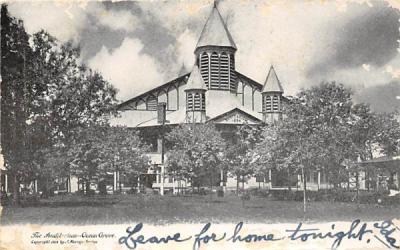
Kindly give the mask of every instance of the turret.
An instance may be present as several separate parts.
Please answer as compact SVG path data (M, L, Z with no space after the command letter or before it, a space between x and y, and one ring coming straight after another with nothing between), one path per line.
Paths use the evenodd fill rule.
M273 122L282 119L282 101L283 89L277 76L273 66L271 66L267 77L262 90L262 106L263 122Z
M205 94L207 90L207 88L200 73L199 69L196 64L193 69L187 82L185 90L186 96L186 123L204 123L206 120L206 98Z
M202 31L195 50L196 63L200 70L201 74L208 89L217 90L226 90L234 92L236 91L235 58L235 53L237 49L232 37L227 28L225 23L222 18L220 13L217 8L215 2L212 11Z

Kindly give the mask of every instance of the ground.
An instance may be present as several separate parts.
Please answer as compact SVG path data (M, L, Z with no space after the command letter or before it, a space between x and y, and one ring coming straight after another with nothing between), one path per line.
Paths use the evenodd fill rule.
M1 219L1 224L19 224L24 223L47 224L115 224L135 222L154 223L158 224L184 222L215 222L237 223L241 221L249 223L300 222L303 218L303 202L289 201L280 201L263 198L253 197L243 205L241 199L233 195L220 198L207 195L201 196L197 195L189 196L166 196L162 197L155 195L114 195L87 197L75 195L64 195L43 200L35 206L23 207L3 207ZM307 220L311 222L324 221L353 220L359 218L365 220L381 220L399 217L400 205L381 206L363 204L331 202L310 202L308 206Z

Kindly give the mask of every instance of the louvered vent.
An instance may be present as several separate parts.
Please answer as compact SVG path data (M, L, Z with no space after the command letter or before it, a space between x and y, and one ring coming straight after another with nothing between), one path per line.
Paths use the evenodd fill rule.
M205 98L205 94L203 94L205 93L201 94L201 103L202 105L201 110L203 110L204 111L206 107Z
M219 89L219 59L218 54L214 52L211 56L211 74L210 89Z
M187 93L187 110L192 110L193 108L193 97L192 93Z
M232 53L230 56L230 87L231 92L232 91L236 91L236 82L237 78L235 72L235 63L234 56Z
M264 100L263 99L264 106L263 111L268 112L272 112L272 106L271 97L266 95L263 96Z
M220 61L220 89L229 89L229 60L228 56L225 52L221 54Z
M279 99L277 95L274 95L273 98L272 103L273 107L273 111L276 112L280 111L279 110Z
M197 110L201 110L201 105L200 94L198 93L197 92L194 96L194 110L199 111Z
M206 85L209 87L209 63L208 54L204 52L201 56L201 60L200 67L201 74Z

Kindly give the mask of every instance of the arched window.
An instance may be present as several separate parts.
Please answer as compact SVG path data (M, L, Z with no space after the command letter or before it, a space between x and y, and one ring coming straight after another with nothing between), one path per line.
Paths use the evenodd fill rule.
M210 73L211 77L210 82L210 89L219 89L219 57L217 53L215 52L214 51L211 55L211 64Z
M220 57L220 72L219 70L220 76L220 89L224 89L228 90L229 88L229 60L228 55L224 52L223 52Z
M187 93L187 110L193 110L193 97L192 93Z
M201 54L200 64L200 68L201 74L206 85L209 87L209 58L207 53L205 52Z

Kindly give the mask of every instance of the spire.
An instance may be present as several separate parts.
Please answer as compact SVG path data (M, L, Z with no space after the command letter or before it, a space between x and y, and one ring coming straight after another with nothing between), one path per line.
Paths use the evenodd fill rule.
M273 67L274 66L271 66L267 77L262 90L262 93L269 92L279 92L283 93L284 92L279 80Z
M194 66L191 73L186 85L185 91L192 90L207 90L207 88L201 75L199 69L197 65L194 65Z
M207 46L219 46L232 47L236 50L236 46L232 38L231 34L230 34L222 17L217 8L217 3L214 1L213 9L201 33L200 37L196 46L196 49L200 47Z
M184 63L182 63L182 65L179 71L178 76L182 76L186 74L187 73L189 73L187 71Z

